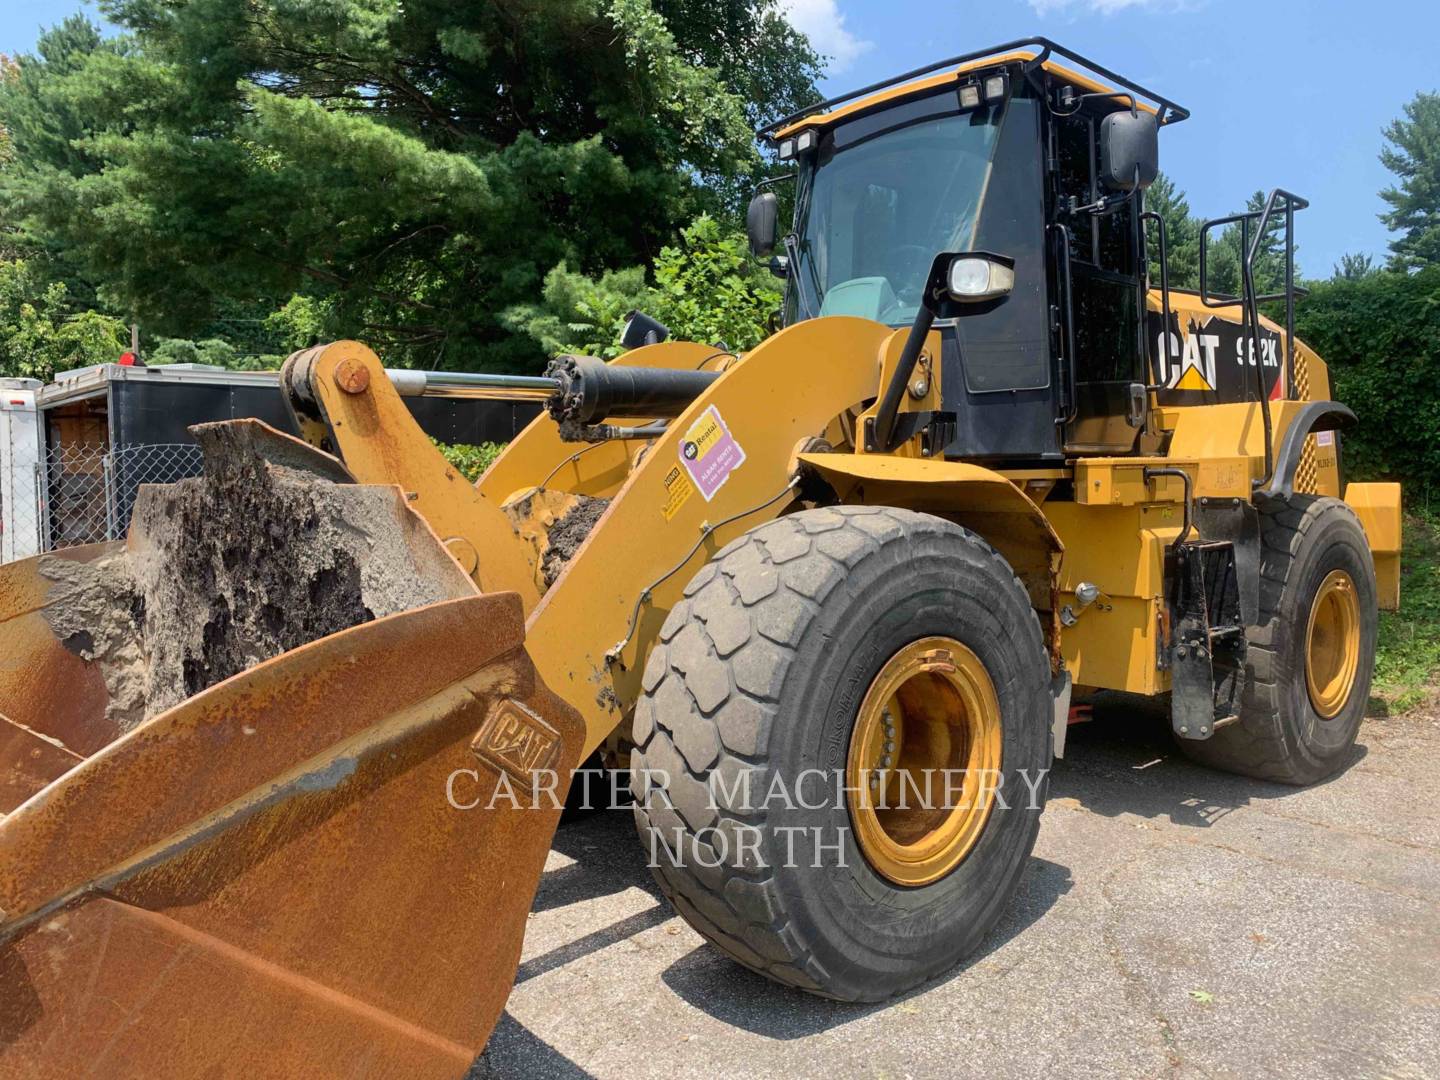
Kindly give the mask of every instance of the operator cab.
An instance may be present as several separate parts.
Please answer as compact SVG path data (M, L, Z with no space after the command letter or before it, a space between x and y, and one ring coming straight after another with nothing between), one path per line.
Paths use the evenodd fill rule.
M787 118L763 132L796 170L793 227L771 267L787 279L783 323L831 315L860 316L899 328L926 318L926 284L946 288L936 255L972 254L1008 272L1009 290L930 314L940 335L945 457L987 462L1057 464L1076 453L1125 453L1135 449L1146 411L1146 268L1141 192L1157 175L1156 130L1189 115L1185 110L1045 40L1033 38L1034 51L986 52L909 74L856 100L836 99L816 107L827 111ZM775 193L758 193L748 216L753 251L761 255L775 248ZM1052 61L1057 53L1105 76L1124 89L1109 87Z

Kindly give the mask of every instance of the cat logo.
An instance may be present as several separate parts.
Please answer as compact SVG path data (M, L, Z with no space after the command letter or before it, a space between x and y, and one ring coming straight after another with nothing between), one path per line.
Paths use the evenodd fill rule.
M528 785L536 772L550 767L557 755L559 736L557 731L532 711L519 702L506 697L493 706L471 745L472 752L483 761L495 768Z
M1197 362L1187 357L1183 362L1182 373L1173 388L1180 390L1212 391L1214 387L1201 371Z
M1169 362L1165 365L1169 369L1165 384L1168 390L1214 392L1216 385L1216 358L1220 342L1218 335L1197 333L1193 330L1184 337L1183 349L1173 333L1161 335L1157 344L1163 357L1168 351Z

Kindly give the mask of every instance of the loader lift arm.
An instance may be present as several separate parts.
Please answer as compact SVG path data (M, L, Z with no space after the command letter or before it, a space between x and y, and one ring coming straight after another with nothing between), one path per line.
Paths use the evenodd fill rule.
M903 335L866 319L836 318L788 328L717 376L691 382L692 402L651 408L677 414L653 440L618 439L576 448L548 415L536 419L473 488L450 467L413 421L374 352L346 341L292 356L284 376L307 442L337 455L344 465L248 420L259 472L313 472L313 482L384 490L422 565L453 567L452 599L366 622L272 657L123 732L107 722L110 687L53 623L62 596L52 555L0 568L0 707L58 750L0 825L0 993L8 1023L0 1063L9 1072L65 1073L100 1062L116 1075L187 1076L212 1068L304 1071L319 1059L343 1071L357 1054L409 1075L455 1076L484 1045L512 983L527 914L572 769L627 719L655 633L691 576L730 539L791 507L800 454L839 416L874 399L881 363ZM524 538L523 510L545 484L563 498L608 498L604 516L547 591ZM628 353L620 364L692 372L718 354L708 346L667 342ZM134 533L129 546L103 544L82 559L142 559L153 545ZM90 689L63 713L47 706L59 678ZM237 540L207 535L203 519L194 546ZM723 461L708 455L727 438Z

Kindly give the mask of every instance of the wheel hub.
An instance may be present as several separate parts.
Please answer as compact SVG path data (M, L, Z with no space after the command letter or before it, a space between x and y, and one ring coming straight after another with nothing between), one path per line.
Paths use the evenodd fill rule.
M955 639L930 636L903 647L881 668L860 706L846 762L851 821L862 853L875 871L896 884L918 886L936 881L957 867L978 840L995 800L1002 742L999 704L992 681L976 654Z
M1322 582L1313 601L1306 633L1306 674L1309 697L1316 712L1327 720L1336 716L1348 700L1358 672L1360 648L1360 611L1354 583L1345 571L1337 569L1329 573Z

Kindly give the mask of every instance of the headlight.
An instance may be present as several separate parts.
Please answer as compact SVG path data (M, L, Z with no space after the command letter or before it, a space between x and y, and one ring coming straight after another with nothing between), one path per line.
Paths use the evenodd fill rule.
M994 256L982 255L960 255L951 261L948 273L948 291L953 299L963 301L979 301L993 299L1007 294L1013 289L1014 281L1013 264Z

